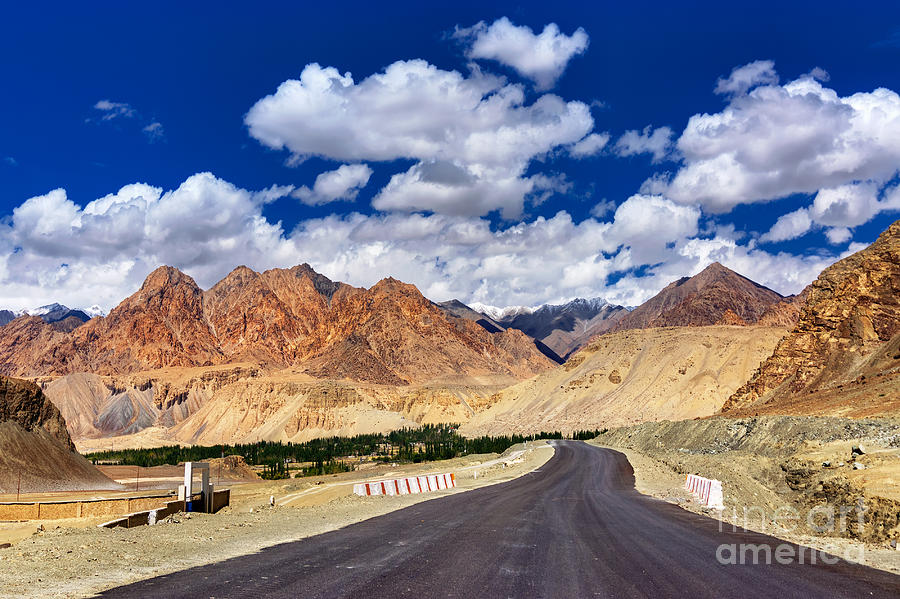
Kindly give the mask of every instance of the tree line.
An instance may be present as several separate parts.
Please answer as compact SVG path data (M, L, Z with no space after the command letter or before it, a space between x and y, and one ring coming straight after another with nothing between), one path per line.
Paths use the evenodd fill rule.
M129 449L94 452L87 457L95 463L108 462L145 467L164 465L175 465L188 461L199 461L229 455L240 455L250 465L263 465L271 476L278 476L287 469L284 465L289 461L313 464L307 468L313 473L327 474L352 468L346 463L354 458L367 457L389 462L418 462L448 459L466 455L488 453L501 453L513 445L535 439L563 439L561 432L544 432L534 435L508 435L468 438L457 434L457 425L439 424L397 430L386 433L315 439L300 443L267 441L245 444L220 444L208 446L172 446L144 449ZM579 431L580 438L592 438L600 432Z

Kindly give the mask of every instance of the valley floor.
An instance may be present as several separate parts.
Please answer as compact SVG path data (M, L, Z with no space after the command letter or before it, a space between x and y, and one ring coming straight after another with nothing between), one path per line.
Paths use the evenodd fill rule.
M36 533L6 549L0 549L0 597L85 597L112 587L256 552L263 548L308 537L330 531L424 501L514 479L541 466L553 456L553 448L540 441L526 447L514 446L501 456L490 454L408 466L386 467L376 478L438 472L455 472L458 488L425 494L388 497L358 497L351 494L353 481L360 479L360 473L242 484L233 488L231 506L216 514L177 514L154 526L108 530L71 522L42 523L46 531ZM275 495L277 507L269 507L269 497ZM32 531L41 523L30 523Z

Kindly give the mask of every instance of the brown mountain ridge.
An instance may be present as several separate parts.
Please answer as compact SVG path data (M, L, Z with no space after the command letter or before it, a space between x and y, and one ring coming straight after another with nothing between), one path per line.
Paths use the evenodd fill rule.
M772 308L786 300L783 296L729 269L715 261L695 276L682 278L669 284L655 296L620 318L610 331L673 326L707 326L719 324L732 324L736 325L757 324ZM764 324L785 326L783 322L769 322Z
M290 269L274 269L259 273L240 266L204 293L192 278L173 267L163 266L151 273L137 292L120 303L105 317L95 318L70 332L51 327L36 317L19 318L0 329L0 373L22 376L62 375L80 372L113 375L171 367L194 367L246 362L273 368L301 365L316 378L341 378L385 384L417 383L444 376L497 374L523 378L553 366L528 337L517 331L490 332L470 321L452 317L424 298L415 287L388 278L367 290L331 281L304 264Z

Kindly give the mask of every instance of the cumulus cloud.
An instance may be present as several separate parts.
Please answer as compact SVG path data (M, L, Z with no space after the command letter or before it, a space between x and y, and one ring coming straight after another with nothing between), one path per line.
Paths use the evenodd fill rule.
M667 196L681 203L700 204L707 212L724 213L741 204L771 201L798 193L810 194L859 181L870 181L882 186L894 177L900 164L900 95L884 88L842 96L812 75L805 75L784 85L762 84L745 94L733 97L721 113L694 115L676 143L683 160L683 165L674 176L665 192Z
M759 85L767 85L778 84L779 78L774 67L774 62L770 60L758 60L743 66L734 68L729 76L718 80L714 91L718 94L734 96L744 94L750 89Z
M809 210L802 208L783 215L779 217L771 229L759 238L765 242L777 242L794 239L805 234L811 229L813 222L809 214Z
M564 100L554 95L542 95L528 105L522 87L475 69L468 75L442 70L422 60L398 61L357 83L350 74L316 64L306 65L299 79L284 81L275 93L257 101L244 118L252 136L268 147L289 150L295 162L314 155L340 161L390 161L407 158L417 161L408 171L396 174L378 196L379 209L443 211L479 216L498 209L507 217L517 217L534 185L524 174L530 163L556 148L577 143L590 133L594 123L586 103ZM449 180L437 172L455 171ZM487 192L483 200L472 199Z
M341 165L338 169L319 174L316 179L312 189L306 186L301 187L293 191L292 195L308 205L320 205L338 201L351 201L355 200L360 190L367 184L372 173L372 169L364 164Z
M699 229L700 210L658 196L635 194L610 213L610 203L594 211L596 217L576 221L567 212L494 227L488 219L465 215L406 213L345 214L301 221L294 230L286 231L263 216L265 204L293 192L291 186L275 186L259 191L246 191L208 173L199 173L171 190L137 182L81 206L60 189L24 201L0 227L0 306L19 309L56 301L79 307L97 304L108 309L137 289L145 276L159 264L170 264L188 272L206 289L241 263L258 270L308 262L325 275L357 285L371 285L388 274L415 284L432 300L458 299L494 304L536 304L597 295L629 306L642 302L670 282L717 260L783 293L799 291L835 256L824 254L811 258L769 253L739 242L726 231L704 232ZM428 173L430 179L453 180L454 172ZM550 176L541 185L565 185L565 181Z
M15 209L8 224L0 227L0 255L4 256L0 273L3 301L11 307L24 308L52 300L78 306L97 304L110 307L135 290L149 271L161 264L171 264L187 270L206 283L228 272L226 265L253 264L259 267L292 260L291 249L279 225L269 223L261 214L262 205L273 197L290 192L291 188L272 188L256 193L241 189L208 173L191 176L174 190L167 191L145 184L126 185L117 192L92 201L82 207L68 198L65 190L59 189L28 199Z
M671 128L666 126L655 129L651 126L647 126L642 131L628 130L617 140L614 150L616 154L623 157L647 153L652 155L653 162L657 163L665 159L672 145L671 139L674 133Z
M879 200L878 184L868 181L819 190L810 206L781 216L769 232L760 237L761 241L778 242L797 238L814 229L826 228L826 236L832 244L842 244L852 237L851 229L868 222L880 213L900 210L900 195L896 187L886 191Z
M838 245L845 243L851 239L852 235L851 231L845 227L833 227L826 230L826 236L831 244Z
M597 155L607 146L611 138L608 133L592 133L576 143L570 149L570 153L573 157L580 158Z
M563 34L555 23L547 24L540 34L535 34L530 27L514 25L506 16L489 25L482 21L470 28L458 29L454 35L459 39L465 40L469 45L466 53L468 58L492 60L513 68L523 76L535 82L537 88L544 90L552 88L563 73L569 61L575 56L583 53L588 47L589 37L583 28L579 28L571 35Z

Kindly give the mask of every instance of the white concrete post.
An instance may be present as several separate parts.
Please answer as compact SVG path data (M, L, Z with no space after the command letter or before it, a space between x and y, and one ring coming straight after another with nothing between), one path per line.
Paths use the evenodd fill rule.
M192 494L193 465L193 462L185 462L184 484L185 488L186 495L185 499L189 501Z

